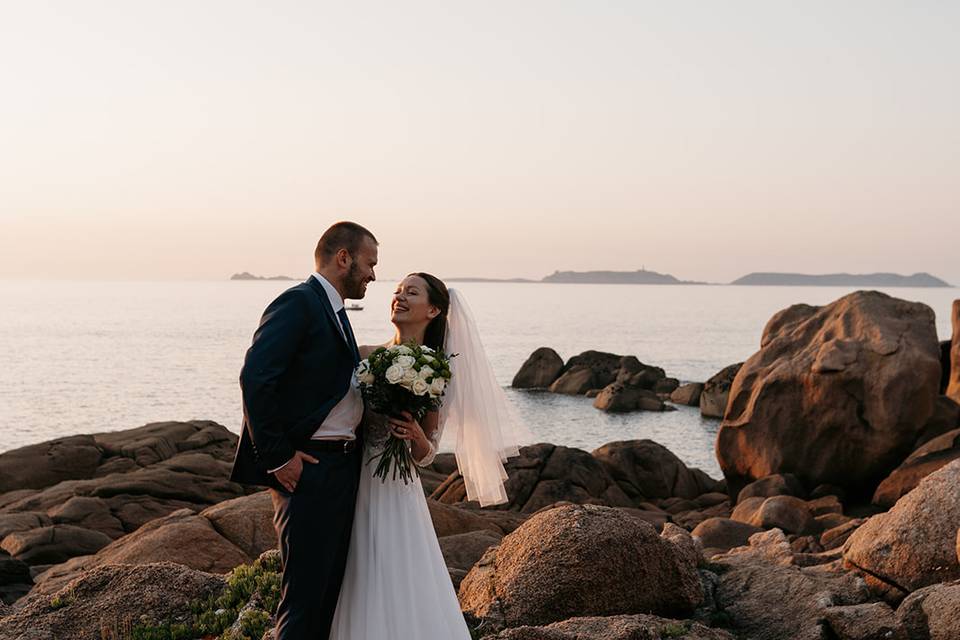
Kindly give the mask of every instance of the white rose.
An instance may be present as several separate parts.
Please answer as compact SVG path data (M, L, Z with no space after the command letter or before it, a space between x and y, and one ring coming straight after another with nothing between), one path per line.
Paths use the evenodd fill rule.
M404 376L405 370L401 367L393 363L385 372L385 377L388 383L392 384L396 384L402 380Z
M411 355L400 355L394 360L394 364L398 365L406 369L413 367L415 363L415 358Z
M422 353L434 353L434 350L430 347L426 345L422 345L421 348Z
M417 378L411 383L410 390L416 395L421 396L425 395L428 391L430 387L426 381L421 378Z
M422 379L426 380L435 373L431 367L427 366L423 366L418 373L418 377L422 378Z
M440 396L443 392L445 388L446 384L446 380L442 377L438 377L440 376L434 378L433 382L430 385L430 389L431 395L436 396Z
M372 385L375 381L375 377L373 373L368 370L364 370L358 377L358 382L364 385Z
M403 369L402 380L406 383L411 383L418 378L418 372L414 369L411 368L407 369Z
M431 355L425 353L421 356L425 361L430 362L434 362L435 358Z
M401 345L394 346L392 350L405 355L411 355L413 352L411 348L405 345Z

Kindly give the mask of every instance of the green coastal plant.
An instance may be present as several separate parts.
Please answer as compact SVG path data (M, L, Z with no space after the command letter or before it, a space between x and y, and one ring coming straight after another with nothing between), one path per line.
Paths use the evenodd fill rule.
M690 631L691 625L689 622L677 622L675 623L670 623L661 627L658 631L661 638L682 638Z
M75 602L76 598L74 593L70 590L62 595L58 595L51 598L49 604L51 609L55 610L63 608Z
M226 587L220 594L192 603L190 614L186 620L141 623L133 627L128 640L193 640L197 638L218 638L222 640L260 640L269 626L272 612L276 610L280 595L280 564L278 554L266 554L250 565L240 565L228 574Z

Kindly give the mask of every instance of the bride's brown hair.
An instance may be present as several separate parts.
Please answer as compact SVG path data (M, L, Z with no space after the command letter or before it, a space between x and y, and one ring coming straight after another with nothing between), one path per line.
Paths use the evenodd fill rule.
M447 326L447 319L450 303L450 297L447 287L442 280L430 274L423 272L414 272L407 276L418 276L425 281L427 285L428 302L441 311L426 327L424 337L424 344L436 350L443 350Z

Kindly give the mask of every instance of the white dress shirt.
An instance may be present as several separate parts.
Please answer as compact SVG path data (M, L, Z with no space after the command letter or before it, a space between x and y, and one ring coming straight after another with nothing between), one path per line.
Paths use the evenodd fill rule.
M351 440L356 438L356 428L360 424L364 410L362 397L354 370L348 391L333 408L323 422L313 434L312 439L323 440L331 439L338 440ZM333 285L317 272L312 275L318 280L326 292L335 316L344 306L344 301ZM342 338L347 341L346 328L341 325L338 316L337 321L341 331Z
M333 408L311 437L314 440L352 440L356 438L356 429L362 420L364 409L362 397L354 370L348 391ZM344 307L343 299L337 290L328 280L318 273L311 274L323 287L329 300L335 315ZM340 329L341 338L347 343L346 330L337 316L337 322ZM284 467L286 463L268 472L272 473Z

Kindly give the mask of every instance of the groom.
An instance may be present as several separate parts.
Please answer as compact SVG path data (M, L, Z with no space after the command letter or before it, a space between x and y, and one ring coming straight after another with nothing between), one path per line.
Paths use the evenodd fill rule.
M316 271L306 281L285 291L266 308L247 354L240 376L243 406L243 428L230 478L237 482L270 486L283 571L276 634L278 640L327 640L345 568L359 478L361 456L356 431L363 414L363 404L353 373L359 361L359 352L344 306L344 298L361 299L374 278L378 255L378 242L368 230L352 222L338 222L324 233L315 249Z

